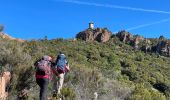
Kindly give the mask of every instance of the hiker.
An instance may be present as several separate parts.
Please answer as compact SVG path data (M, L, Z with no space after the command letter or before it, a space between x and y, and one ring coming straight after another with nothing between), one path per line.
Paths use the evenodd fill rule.
M60 51L60 53L57 57L54 69L56 73L56 76L60 79L58 79L57 83L56 83L54 83L55 86L54 87L56 87L56 89L57 94L59 94L60 96L61 92L60 94L63 85L65 73L66 75L67 71L68 73L70 69L69 66L68 62L65 55L63 54L65 53L61 53ZM57 88L56 85L56 84L57 84Z
M47 94L48 88L48 84L51 78L51 73L53 72L52 69L53 64L52 59L50 56L46 55L44 56L40 59L34 63L34 64L36 71L36 81L40 88L40 96L39 94L40 100L47 100Z

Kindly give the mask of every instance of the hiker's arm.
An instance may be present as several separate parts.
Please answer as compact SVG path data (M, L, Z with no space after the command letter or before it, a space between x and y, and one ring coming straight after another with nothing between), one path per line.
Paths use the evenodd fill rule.
M58 75L56 71L54 70L55 64L55 62L51 61L50 60L51 66L51 72L57 76Z
M56 65L55 62L51 61L51 66L52 68Z
M70 68L68 62L66 66L67 72L71 71L70 70Z
M51 72L57 76L58 76L58 74L51 66Z

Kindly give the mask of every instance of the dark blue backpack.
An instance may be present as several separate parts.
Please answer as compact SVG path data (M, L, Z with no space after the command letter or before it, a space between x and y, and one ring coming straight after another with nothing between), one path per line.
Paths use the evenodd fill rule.
M56 63L55 69L56 68L58 73L65 73L67 64L67 62L66 58L64 54L60 54L57 58Z

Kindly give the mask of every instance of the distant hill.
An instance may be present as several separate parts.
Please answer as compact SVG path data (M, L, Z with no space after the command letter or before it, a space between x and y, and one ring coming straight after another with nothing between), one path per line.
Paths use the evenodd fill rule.
M20 42L24 42L26 40L19 39L12 37L9 35L5 33L1 32L0 31L0 36L2 39L15 40Z

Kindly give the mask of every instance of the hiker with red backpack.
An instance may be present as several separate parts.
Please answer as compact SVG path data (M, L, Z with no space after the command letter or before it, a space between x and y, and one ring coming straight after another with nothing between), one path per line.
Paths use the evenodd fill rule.
M51 78L51 75L53 71L52 72L52 67L54 63L52 62L52 58L50 56L46 55L41 58L43 59L40 59L34 63L34 64L36 71L36 81L40 88L40 93L39 97L40 95L40 100L47 100L47 97L48 85Z
M55 71L57 78L58 76L57 87L56 91L58 95L61 95L61 90L63 85L65 73L66 75L67 71L68 73L70 69L69 66L68 62L64 53L60 52L60 53L57 57L54 68L53 68ZM54 85L56 85L55 83Z

